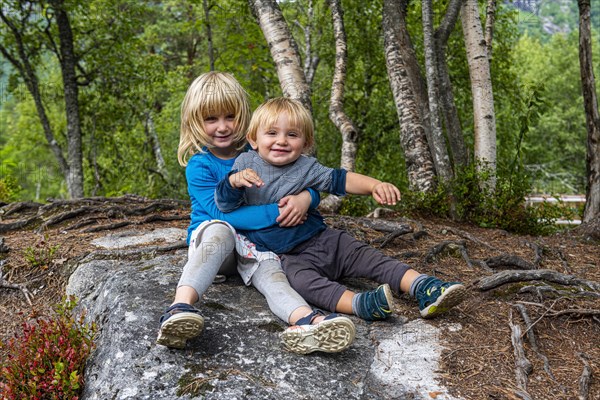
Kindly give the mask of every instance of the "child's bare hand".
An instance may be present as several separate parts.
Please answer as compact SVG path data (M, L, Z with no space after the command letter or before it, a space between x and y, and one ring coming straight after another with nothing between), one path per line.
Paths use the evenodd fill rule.
M303 192L299 194L287 196L281 199L279 203L279 208L280 214L277 221L281 227L292 227L303 223L307 218L307 213L311 200L310 194L307 192Z
M256 171L252 169L248 168L236 173L229 176L229 181L232 187L236 188L249 187L255 186L258 187L263 187L264 183Z
M383 205L394 205L400 200L401 196L400 192L398 188L392 184L387 182L383 182L374 186L372 191L372 195L375 200L379 203Z

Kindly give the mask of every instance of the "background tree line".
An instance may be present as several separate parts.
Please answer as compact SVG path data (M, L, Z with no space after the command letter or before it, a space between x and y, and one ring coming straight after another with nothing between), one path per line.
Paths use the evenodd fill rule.
M396 183L401 189L430 194L439 186L458 180L463 183L449 190L456 195L473 189L463 178L471 174L491 184L496 195L506 188L548 193L582 193L587 189L586 158L587 134L581 84L579 56L579 5L561 0L504 3L491 0L398 1L274 1L216 0L135 2L126 0L93 1L67 0L31 1L6 0L0 10L1 79L0 84L0 201L137 193L152 197L186 197L183 170L176 164L180 102L192 78L210 69L231 71L248 90L253 106L280 93L301 98L312 110L317 130L317 155L324 164L349 168ZM281 71L267 32L278 24L283 32L296 72ZM469 74L487 72L489 98L477 94ZM600 11L592 6L590 22L597 30ZM488 104L475 104L484 98Z

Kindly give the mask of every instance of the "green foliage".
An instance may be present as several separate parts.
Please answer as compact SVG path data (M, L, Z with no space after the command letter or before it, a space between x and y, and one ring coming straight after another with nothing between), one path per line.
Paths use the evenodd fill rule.
M51 265L53 261L57 251L61 245L51 245L48 240L48 239L45 235L40 241L33 246L28 246L24 251L24 256L27 261L31 267L35 268L39 268L46 269Z
M207 27L211 27L215 69L232 72L249 93L252 107L282 93L267 43L245 0L208 0L208 19L202 2L136 2L132 0L68 0L66 4L72 24L76 53L82 55L79 93L86 195L113 196L134 193L150 197L187 197L184 173L175 158L179 137L179 108L187 87L196 76L210 69ZM583 192L585 132L579 85L576 37L556 35L539 40L518 36L524 17L510 5L498 4L493 47L492 72L497 128L498 166L509 169L517 158L534 178L534 190L548 192ZM408 184L400 142L398 116L388 81L382 34L382 1L343 0L342 4L348 45L348 61L344 108L360 131L356 171L397 184L404 191ZM44 136L34 104L24 84L5 59L0 60L0 160L11 167L10 173L0 175L0 181L10 174L18 190L8 189L10 200L25 200L67 196L64 178ZM313 2L313 17L309 17L306 2L280 1L280 5L304 60L317 56L319 62L311 88L318 157L324 165L339 166L341 137L328 115L335 52L330 11L326 2ZM59 144L64 147L66 126L60 69L45 32L44 10L35 10L24 35L39 78L44 105ZM450 35L446 56L467 148L473 148L473 113L470 83L460 21ZM407 10L407 24L419 61L424 62L420 2L410 1ZM554 1L543 1L538 17L562 18ZM448 0L434 1L434 25L438 27L446 11ZM149 130L152 122L166 165L161 169L153 148L156 140ZM0 39L7 46L13 45L6 29L0 31ZM566 16L571 22L575 3L569 4ZM306 42L304 27L312 27L310 43ZM533 94L539 103L528 108L527 103ZM523 118L530 119L527 130L522 132ZM47 33L56 35L56 27L52 23ZM308 43L313 53L304 55ZM482 17L486 9L480 1ZM8 2L9 10L18 3Z
M0 342L0 351L9 355L0 361L0 391L5 399L29 399L50 400L77 399L82 388L85 363L94 347L94 339L97 329L95 325L84 323L84 314L75 315L73 311L76 305L75 297L63 298L63 302L55 307L55 315L48 319L39 318L30 323L24 323L22 335L12 338L6 343Z
M580 77L578 55L578 40L576 32L567 36L558 34L545 43L526 35L521 38L515 49L515 62L512 68L519 74L519 85L526 90L535 89L537 100L541 106L539 116L529 124L529 129L522 142L522 158L524 166L533 178L533 191L540 193L584 193L585 189L586 128L580 84ZM523 114L522 110L515 109L515 113ZM517 104L524 104L521 100Z
M8 175L4 176L0 173L0 202L4 202L8 203L17 200L21 189L16 179L13 175Z
M461 221L473 223L483 227L504 229L511 232L526 234L542 234L551 232L556 229L554 225L554 220L564 215L564 210L555 205L548 204L543 207L525 207L525 197L531 192L531 182L529 177L519 172L510 175L505 171L498 175L495 190L491 190L480 184L489 178L490 170L477 171L473 165L460 171L454 179L446 185L439 185L436 191L431 193L404 192L400 206L401 210L408 213L416 213L456 219Z

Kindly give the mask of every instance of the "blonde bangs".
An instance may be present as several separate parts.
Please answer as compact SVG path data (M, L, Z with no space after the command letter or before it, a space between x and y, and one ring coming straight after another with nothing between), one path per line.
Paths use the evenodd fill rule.
M190 86L182 103L181 110L181 120L180 143L178 150L178 161L184 167L187 163L187 158L197 152L201 152L203 147L212 148L211 139L205 132L204 121L208 116L226 115L231 114L235 115L235 123L236 129L234 142L236 149L241 150L245 145L245 134L250 118L250 109L246 92L231 74L212 71L199 76Z
M314 144L314 126L312 118L307 109L298 101L282 97L271 99L262 104L257 108L252 116L248 130L248 139L256 140L259 129L267 130L275 125L281 113L287 113L289 124L304 134L306 142L307 149L311 149Z

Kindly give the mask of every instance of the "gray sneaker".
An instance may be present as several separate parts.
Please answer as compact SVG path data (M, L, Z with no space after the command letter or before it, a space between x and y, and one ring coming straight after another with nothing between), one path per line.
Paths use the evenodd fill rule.
M204 325L204 320L199 311L191 305L184 303L176 303L169 307L160 318L160 327L157 340L157 344L163 345L168 347L181 349L185 348L188 339L194 338L202 332Z
M317 351L330 353L341 352L351 345L355 337L356 331L353 322L347 317L336 314L331 314L319 323L311 324L312 320L319 315L323 315L322 311L313 311L311 314L297 321L296 325L288 327L281 335L281 339L284 346L289 351L300 354L306 354Z

